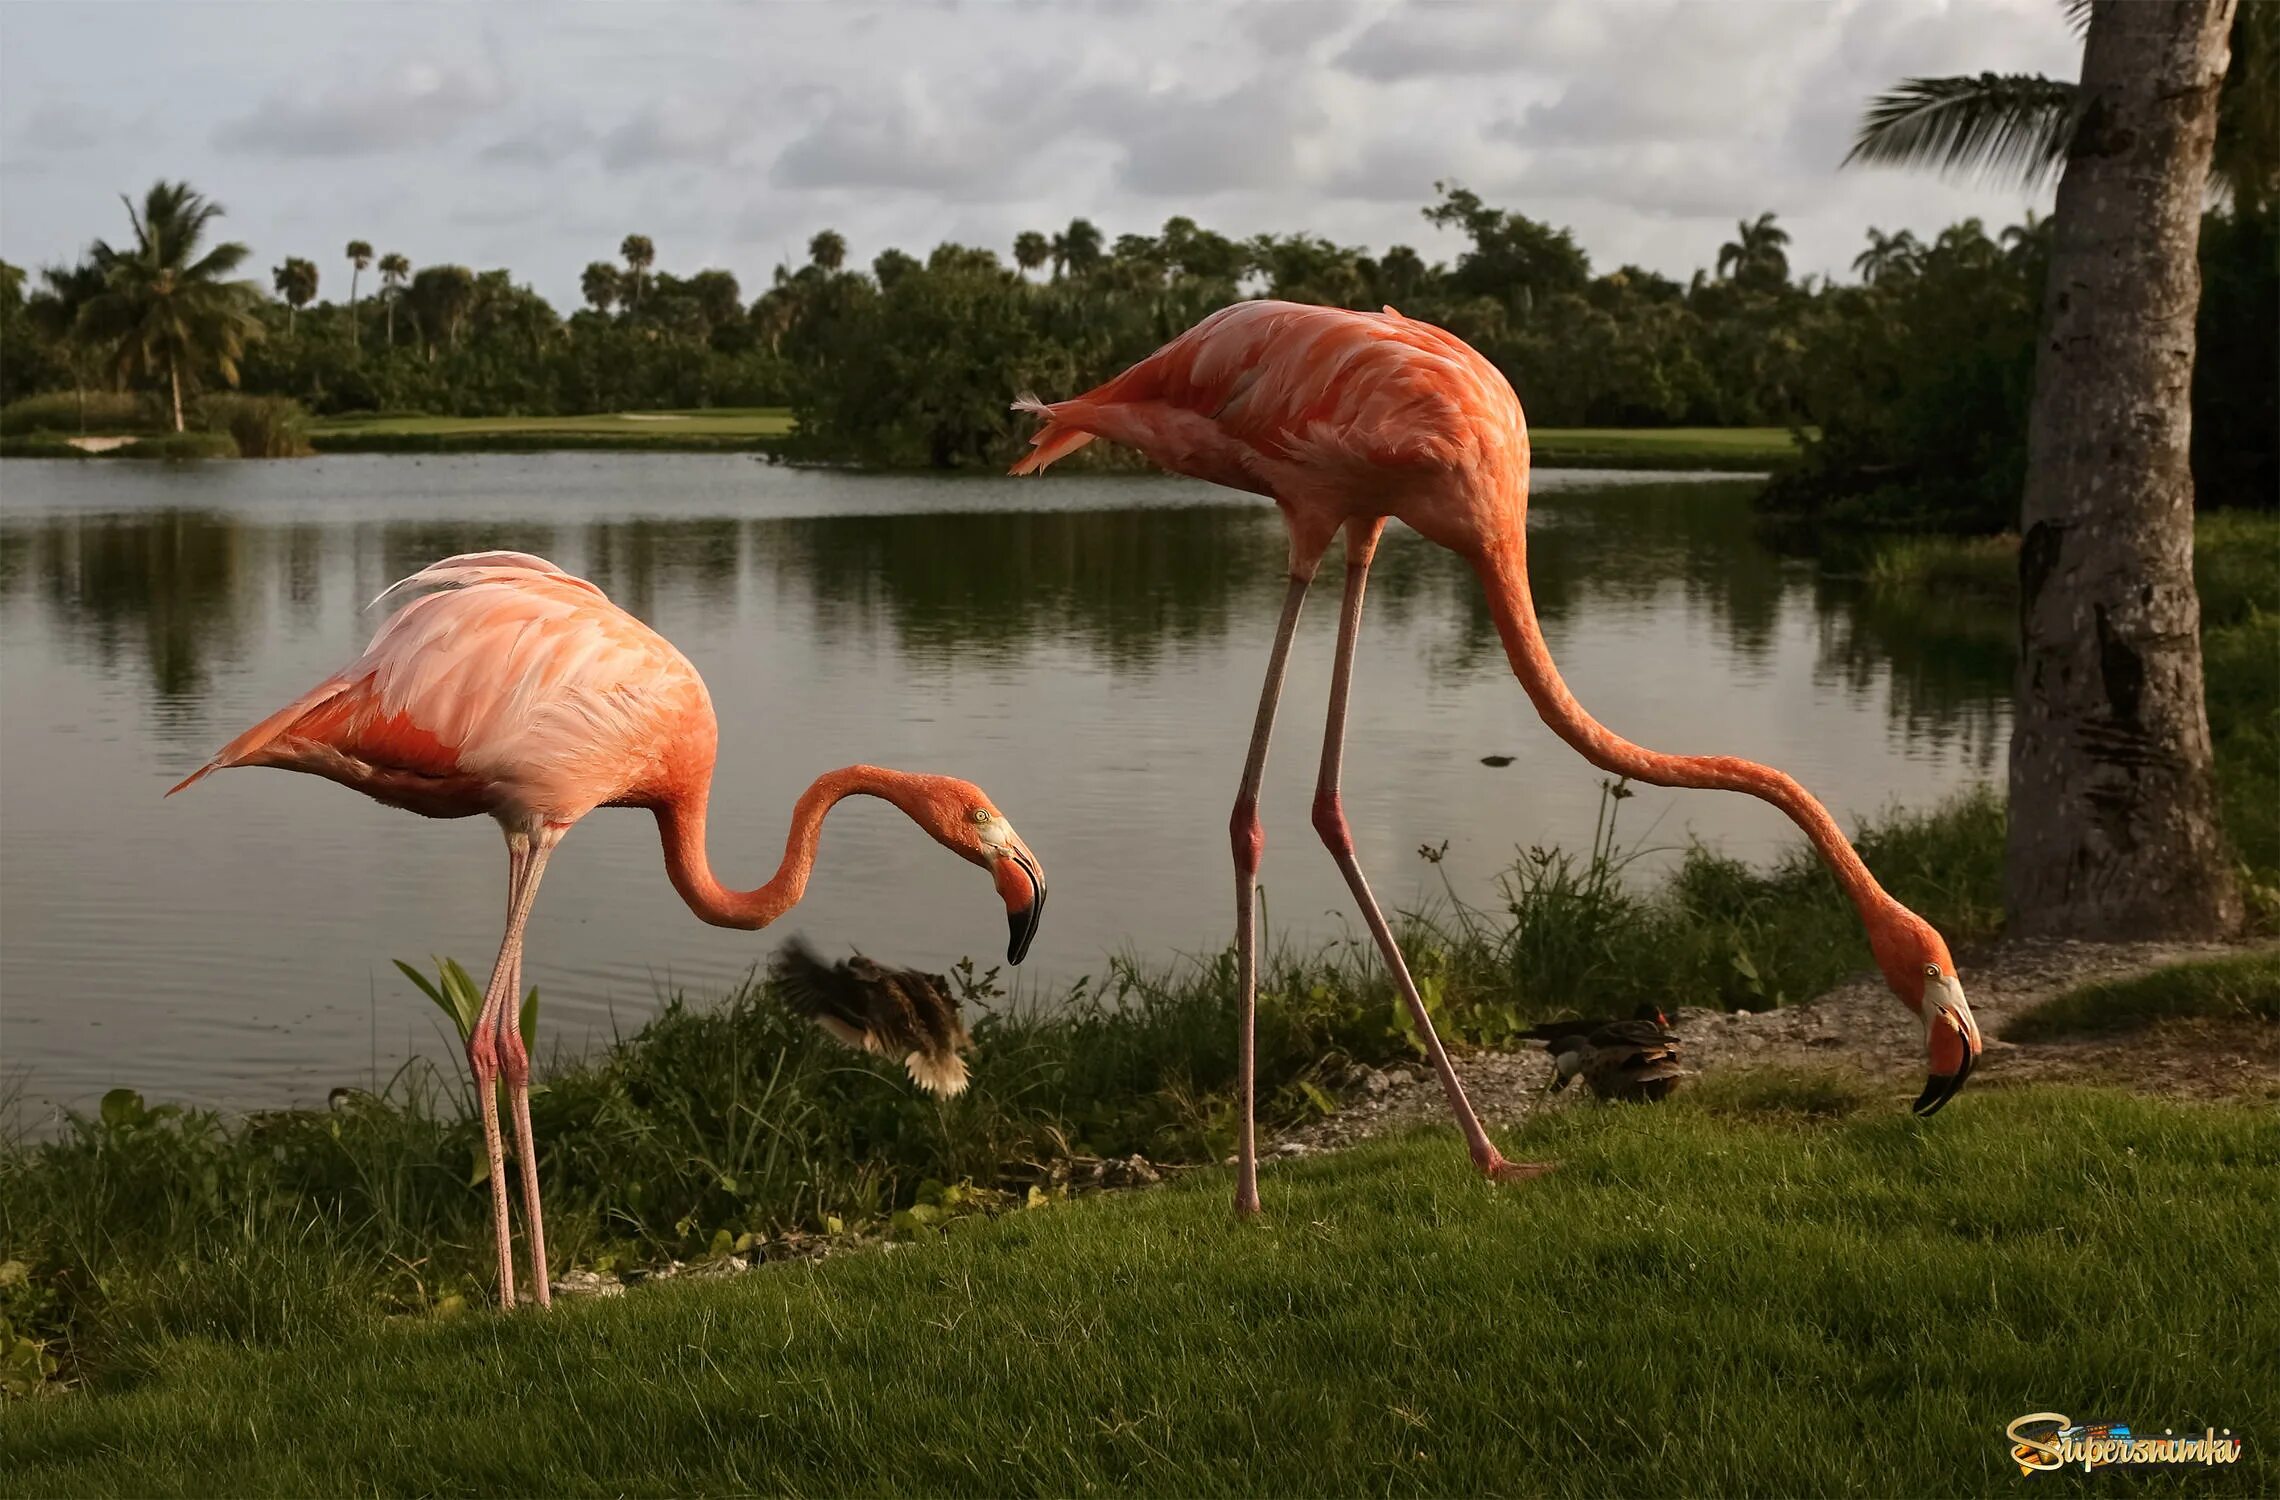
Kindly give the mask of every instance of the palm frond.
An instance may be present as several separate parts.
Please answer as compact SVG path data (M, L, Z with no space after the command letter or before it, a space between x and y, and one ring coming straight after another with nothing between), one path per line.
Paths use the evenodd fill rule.
M2063 165L2076 123L2079 93L2075 83L2040 76L1983 74L1973 77L1913 78L1870 101L1854 143L1842 164L1913 166L2038 186Z

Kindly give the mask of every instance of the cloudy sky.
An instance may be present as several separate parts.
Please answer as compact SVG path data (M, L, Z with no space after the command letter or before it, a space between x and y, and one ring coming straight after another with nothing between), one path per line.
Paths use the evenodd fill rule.
M1465 182L1490 202L1572 227L1602 269L1632 260L1682 277L1711 260L1736 219L1773 209L1793 231L1798 270L1843 271L1869 225L1930 231L1969 213L2008 222L2028 199L1908 174L1836 169L1863 98L1908 74L2033 70L2073 77L2079 53L2055 0L1552 0L1478 5L1351 0L1089 4L1023 0L728 4L622 0L564 5L6 0L0 7L0 257L38 265L127 230L116 194L180 176L219 199L265 269L290 253L318 260L329 297L346 292L340 246L355 236L414 259L509 267L561 305L576 301L577 270L634 231L651 235L668 270L726 265L754 290L819 227L838 227L859 256L953 239L1005 249L1016 231L1091 215L1111 236L1183 213L1230 234L1306 228L1370 248L1403 241L1445 260L1460 242L1419 219L1437 177Z

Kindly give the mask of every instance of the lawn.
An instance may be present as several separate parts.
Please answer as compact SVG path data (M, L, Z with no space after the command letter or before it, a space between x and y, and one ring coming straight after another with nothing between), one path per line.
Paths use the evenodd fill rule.
M320 452L512 452L572 448L715 451L768 451L777 448L794 428L789 408L766 407L519 417L453 417L401 413L327 419L312 425L311 444Z
M2280 1152L2268 1114L2052 1086L1988 1091L1930 1123L1837 1079L1722 1079L1666 1108L1576 1107L1532 1123L1506 1149L1563 1169L1522 1188L1472 1178L1447 1131L1435 1131L1270 1170L1264 1220L1234 1222L1217 1168L1161 1189L968 1221L900 1248L534 1312L365 1322L259 1349L181 1342L137 1389L27 1401L0 1418L0 1494L921 1492L926 1493L1980 1493L2017 1483L2000 1434L2026 1412L2246 1435L2241 1463L2176 1477L2196 1495L2272 1493L2280 1405Z
M401 414L325 419L314 424L310 435L319 451L525 451L550 447L620 447L706 451L773 448L794 429L788 407L593 414L580 416L467 418ZM1794 434L1784 428L1541 429L1530 432L1535 461L1539 467L1764 470L1795 456Z
M1634 429L1584 428L1531 428L1529 435L1534 463L1541 467L1555 467L1578 459L1611 460L1620 459L1678 467L1737 467L1765 469L1794 458L1798 452L1794 432L1782 427Z
M2168 1019L2206 1018L2239 1026L2280 1022L2280 949L2266 949L2168 966L2134 978L2093 983L2069 990L2011 1019L2003 1034L2012 1042L2035 1042L2075 1036L2100 1036L2138 1030Z
M792 430L792 419L788 407L762 407L525 417L454 417L419 414L390 414L322 419L311 430L318 436L367 434L384 436L521 433L599 433L667 437L678 434L710 436L780 436Z

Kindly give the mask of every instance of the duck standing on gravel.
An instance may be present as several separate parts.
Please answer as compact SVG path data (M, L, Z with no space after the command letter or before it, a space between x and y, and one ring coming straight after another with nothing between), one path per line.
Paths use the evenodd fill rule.
M782 1001L840 1042L873 1055L901 1058L914 1083L943 1098L958 1095L968 1084L967 1064L960 1053L971 1041L946 977L886 966L861 955L828 966L802 941L795 939L781 950L770 967Z
M1681 1065L1679 1040L1667 1016L1656 1005L1642 1004L1630 1020L1571 1020L1543 1024L1529 1029L1524 1036L1544 1042L1556 1068L1549 1092L1560 1092L1580 1074L1598 1099L1655 1103L1676 1090L1685 1074Z

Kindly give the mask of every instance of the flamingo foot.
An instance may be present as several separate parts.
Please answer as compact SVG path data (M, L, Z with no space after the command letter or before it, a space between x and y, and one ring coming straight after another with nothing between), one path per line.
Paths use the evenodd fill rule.
M1510 1184L1528 1181L1545 1175L1557 1169L1557 1163L1516 1163L1507 1160L1491 1147L1485 1154L1474 1154L1474 1164L1487 1179L1502 1184Z

